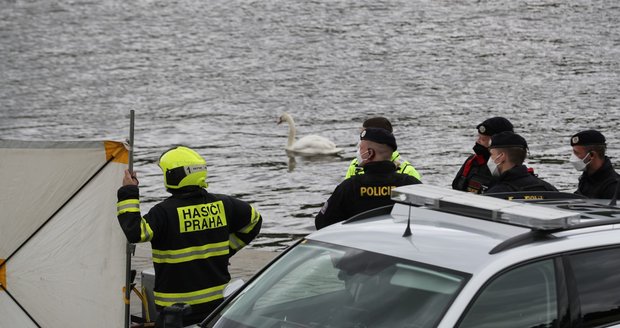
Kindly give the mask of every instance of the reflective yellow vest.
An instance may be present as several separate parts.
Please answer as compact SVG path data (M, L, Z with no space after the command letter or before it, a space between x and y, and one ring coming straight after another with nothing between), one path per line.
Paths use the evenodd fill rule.
M391 156L391 160L398 168L397 172L407 174L416 178L421 181L421 176L419 172L412 166L410 162L401 159L398 151L394 151ZM347 179L355 175L364 174L363 167L359 167L357 159L353 159L350 164L346 174L345 179Z

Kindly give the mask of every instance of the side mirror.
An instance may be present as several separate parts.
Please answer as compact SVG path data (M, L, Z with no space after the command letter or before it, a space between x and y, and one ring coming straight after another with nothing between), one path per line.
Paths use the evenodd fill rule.
M225 298L227 298L241 288L245 283L242 279L234 279L236 280L231 280L225 288L223 292L224 299Z

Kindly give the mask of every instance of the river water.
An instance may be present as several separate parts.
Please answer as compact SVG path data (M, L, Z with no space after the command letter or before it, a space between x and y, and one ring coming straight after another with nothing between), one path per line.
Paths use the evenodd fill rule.
M144 210L166 196L156 162L159 155L173 144L186 144L204 155L209 165L209 191L231 194L253 204L264 215L264 228L254 247L280 249L293 240L314 230L313 217L345 174L349 161L355 156L358 128L364 119L378 114L392 120L401 153L417 167L424 183L448 186L473 145L476 125L488 117L499 115L509 118L530 144L529 164L543 178L562 190L574 191L579 173L568 165L570 135L584 129L595 128L607 135L610 157L620 154L620 3L616 0L371 1L197 0L156 1L84 0L0 0L0 138L33 140L126 139L129 132L129 110L136 110L135 166L140 178ZM298 135L321 134L345 150L339 157L289 159L284 150L288 129L275 121L286 110L296 119Z

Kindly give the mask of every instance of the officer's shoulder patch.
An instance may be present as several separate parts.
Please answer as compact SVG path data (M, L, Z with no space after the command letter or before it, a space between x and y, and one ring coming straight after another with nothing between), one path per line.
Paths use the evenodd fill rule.
M326 214L325 213L328 207L328 201L326 201L322 207L320 211L322 214Z

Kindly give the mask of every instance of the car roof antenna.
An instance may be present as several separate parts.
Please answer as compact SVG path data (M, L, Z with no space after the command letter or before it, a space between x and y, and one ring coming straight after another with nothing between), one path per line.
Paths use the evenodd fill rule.
M412 235L411 229L410 227L411 209L412 206L410 205L407 207L409 208L408 217L407 226L405 231L403 235L403 237L408 237Z
M618 195L619 197L620 189L620 179L618 179L617 182L617 186L613 197L610 203L608 204L611 206L616 206Z

